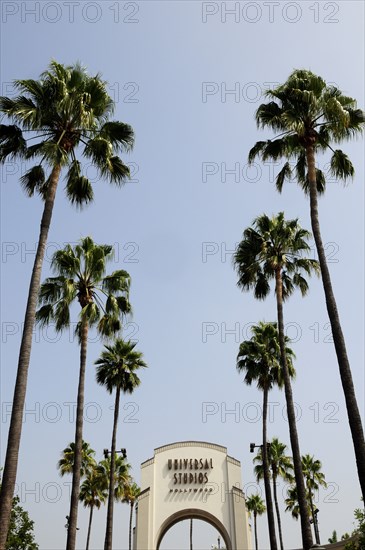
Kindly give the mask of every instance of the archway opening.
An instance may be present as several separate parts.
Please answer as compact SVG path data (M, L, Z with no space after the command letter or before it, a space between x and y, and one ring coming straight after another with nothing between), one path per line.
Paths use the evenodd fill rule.
M200 519L183 519L172 526L166 531L160 543L159 550L191 550L190 541L192 538L192 546L193 550L199 550L226 549L226 545L222 536L218 530L208 522Z
M220 521L213 515L201 509L186 509L169 516L161 527L157 539L156 550L174 550L172 549L180 550L184 548L190 550L190 529L193 528L193 550L219 548L221 549L232 550L232 546L228 532ZM188 536L185 542L184 539L187 525ZM194 524L196 533L201 533L195 536L195 545L194 542ZM179 526L168 535L167 535L177 524ZM202 524L207 524L210 528L209 530ZM164 545L161 544L165 540ZM165 545L167 539L167 547Z

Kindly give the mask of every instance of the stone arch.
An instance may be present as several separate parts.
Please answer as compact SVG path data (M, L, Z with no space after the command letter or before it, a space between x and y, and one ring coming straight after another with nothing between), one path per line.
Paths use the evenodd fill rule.
M136 513L136 524L133 550L159 550L162 538L171 527L184 519L195 518L211 524L220 534L228 550L248 550L252 549L251 533L242 486L240 462L227 454L227 448L214 443L194 441L181 441L155 448L154 456L141 464L141 492L137 500Z
M233 550L229 534L223 524L212 514L204 510L191 508L186 508L169 516L161 526L157 535L156 550L159 550L163 538L170 528L174 526L177 523L186 519L198 519L206 522L215 527L222 537L224 541L227 550Z

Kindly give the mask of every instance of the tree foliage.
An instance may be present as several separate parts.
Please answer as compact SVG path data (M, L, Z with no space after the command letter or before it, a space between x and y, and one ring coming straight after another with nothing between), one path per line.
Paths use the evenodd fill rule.
M38 550L39 546L35 541L33 532L34 526L34 522L30 519L27 511L22 508L19 497L15 496L13 499L10 522L10 526L7 541L5 546L6 550Z

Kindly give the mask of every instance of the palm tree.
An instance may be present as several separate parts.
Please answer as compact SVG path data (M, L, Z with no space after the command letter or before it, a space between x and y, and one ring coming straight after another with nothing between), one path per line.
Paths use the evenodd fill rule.
M133 513L135 502L141 491L139 486L134 482L133 482L126 485L124 491L124 495L121 501L130 504L130 512L129 533L129 550L132 550L132 529Z
M277 496L277 478L280 477L286 481L293 482L293 477L292 473L293 469L292 459L284 453L287 447L287 446L280 442L278 438L273 438L268 444L268 460L270 465L273 484L273 489L275 505L279 534L280 544L281 550L284 549L282 533L281 519L280 514ZM261 451L260 449L253 461L257 463L254 470L258 481L263 478L263 459Z
M61 476L73 473L74 460L75 448L75 444L76 443L72 442L62 451L62 455L57 465ZM94 458L95 452L88 443L83 440L82 443L81 459L80 476L83 477L86 475L96 467L96 462Z
M129 301L130 278L127 272L120 270L115 271L110 275L105 274L107 261L112 259L113 247L109 245L96 245L90 237L85 237L76 246L67 245L64 249L56 251L52 258L51 267L57 276L45 280L40 289L39 298L40 308L36 314L37 321L43 326L55 321L55 331L61 331L70 326L70 306L77 300L81 308L77 329L80 345L80 366L77 399L75 436L75 466L73 473L67 544L67 550L73 550L76 539L77 512L79 499L82 436L83 426L84 392L88 333L90 328L95 327L100 335L106 337L111 336L121 328L120 317L132 310Z
M261 322L251 328L253 333L252 339L241 342L237 360L237 371L246 373L244 380L247 385L251 385L255 380L257 383L257 387L263 391L263 416L262 449L263 473L267 509L269 533L271 550L275 550L277 546L274 515L270 483L269 461L268 457L267 440L267 422L268 394L274 385L283 386L283 380L280 359L280 351L278 331L276 323L265 323ZM290 377L292 377L296 374L292 363L293 352L287 345L285 349ZM290 340L285 338L286 343Z
M123 501L126 488L131 482L132 479L130 474L131 466L126 460L124 456L118 456L116 453L115 458L114 483L114 499L117 501ZM110 452L107 457L99 462L97 466L97 474L102 481L102 485L107 491L109 488L111 461Z
M257 525L257 516L263 514L266 510L264 502L259 495L253 495L246 499L246 506L248 511L253 513L254 519L255 546L255 549L258 550L258 546Z
M189 535L190 541L190 550L193 550L193 520L191 517L190 522L190 531ZM129 550L131 550L130 548Z
M90 508L90 512L86 546L86 550L89 550L91 529L93 516L93 512L94 508L100 509L101 504L105 503L107 496L107 489L106 489L102 479L98 474L96 468L88 471L85 479L81 485L80 490L79 498L83 505Z
M293 455L295 477L301 511L301 527L304 550L308 550L312 545L312 538L308 514L305 505L305 488L303 476L301 469L301 459L291 384L285 349L285 342L283 308L283 303L293 292L297 287L304 296L309 288L303 274L310 275L312 271L318 273L319 269L318 264L315 260L306 258L302 255L308 252L309 246L306 240L309 236L309 232L301 228L297 219L285 221L283 211L270 219L265 213L255 219L252 227L246 229L243 234L243 239L239 244L234 257L234 264L239 275L238 286L243 290L253 289L255 298L260 299L265 299L270 291L270 280L274 278L277 309L279 340L282 371L284 381L286 402L291 444Z
M323 172L316 168L316 154L331 151L330 170L335 177L345 181L354 176L354 168L348 156L341 150L334 150L330 144L353 138L362 133L365 120L365 113L356 107L356 102L353 98L346 96L336 87L328 85L322 78L307 70L295 70L284 84L266 93L273 100L268 103L260 105L256 113L258 127L268 128L279 134L275 139L257 142L248 155L251 163L258 155L264 160L295 159L294 173L299 183L310 199L310 213L312 230L318 254L328 314L331 326L355 453L359 478L363 497L365 497L365 442L363 429L344 338L327 262L321 234L318 210L318 194L325 192L325 178ZM291 177L293 170L287 160L276 179L277 189L281 192L285 180Z
M130 150L133 145L133 130L128 124L110 120L115 105L107 92L107 85L98 75L90 77L84 68L77 64L69 68L53 61L47 71L41 75L40 80L18 80L14 84L20 95L16 98L0 97L0 112L7 116L12 125L0 124L0 164L10 160L33 160L37 163L20 179L25 191L30 197L37 191L44 202L38 242L29 288L14 393L0 502L0 550L4 550L9 524L16 477L28 372L31 352L32 338L42 267L58 183L63 169L68 167L66 178L66 194L71 203L81 206L91 201L93 194L91 183L82 173L82 166L76 155L80 145L83 149L83 155L92 162L99 172L101 178L107 178L113 183L120 185L129 177L129 169L118 156L121 152ZM76 531L70 529L70 535L74 538ZM44 166L49 170L49 175L45 173Z
M112 346L106 346L100 357L95 363L97 366L96 379L99 384L105 386L110 395L115 389L115 396L114 417L111 447L111 458L107 520L104 550L112 550L113 520L113 509L114 505L113 490L113 484L115 465L115 458L117 427L119 414L120 393L133 393L134 389L140 384L140 380L136 372L139 368L147 367L146 363L143 361L141 352L135 351L136 342L125 342L121 339L117 339Z
M309 505L311 512L312 520L314 528L316 541L317 544L320 544L320 540L319 533L317 515L314 507L313 500L313 491L318 490L319 486L327 487L325 480L325 475L321 471L322 465L319 460L315 460L313 456L307 454L302 457L302 468L304 477L305 477L308 494Z

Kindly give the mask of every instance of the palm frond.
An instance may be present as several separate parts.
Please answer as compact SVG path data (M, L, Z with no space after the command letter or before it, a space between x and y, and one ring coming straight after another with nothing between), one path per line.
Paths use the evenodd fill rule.
M110 182L119 185L125 184L126 180L130 178L130 168L126 165L123 162L118 156L112 156L103 164L99 164L98 167L102 176L108 178Z
M283 167L279 172L276 178L275 183L276 187L279 192L282 192L283 185L286 179L290 180L290 179L292 175L292 171L289 162L286 162Z
M94 196L92 187L91 183L87 177L81 175L81 165L79 161L75 160L71 163L67 176L66 183L66 194L71 203L81 208L84 205L89 203L93 201Z
M53 304L48 304L43 306L36 312L36 322L42 327L49 325L54 318Z
M9 158L13 159L25 157L27 150L27 146L21 130L18 126L14 125L6 125L0 124L0 163L2 163Z
M105 139L112 144L116 151L124 151L128 152L132 150L134 143L134 135L133 130L131 126L122 122L116 121L109 121L102 126L99 132L100 137Z
M116 270L110 275L104 277L102 283L102 289L109 293L122 292L129 292L131 280L129 273L124 270Z
M341 179L345 181L350 178L354 177L354 168L352 163L346 154L341 150L336 150L331 157L330 166L331 173L337 178Z
M45 174L42 165L36 165L26 172L20 179L21 184L24 190L29 197L33 196L35 191L38 191L42 196L45 183Z

